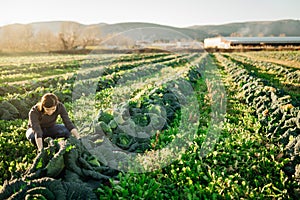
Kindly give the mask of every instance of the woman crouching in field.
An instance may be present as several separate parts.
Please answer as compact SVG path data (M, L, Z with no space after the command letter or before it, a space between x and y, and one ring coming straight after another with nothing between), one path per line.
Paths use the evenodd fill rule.
M42 100L30 109L29 116L28 129L26 132L26 136L31 142L37 146L39 153L43 148L43 139L47 137L56 138L68 138L72 134L79 140L79 135L77 130L74 125L71 121L69 117L65 107L58 99L56 95L51 93L47 93L40 99ZM57 116L60 115L62 119L64 124L56 124Z

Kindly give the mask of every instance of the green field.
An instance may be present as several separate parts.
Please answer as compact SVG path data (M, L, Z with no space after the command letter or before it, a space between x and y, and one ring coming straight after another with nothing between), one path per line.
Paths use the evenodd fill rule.
M281 52L209 53L180 54L168 53L87 55L50 55L14 57L0 57L0 180L0 199L44 198L49 199L87 198L94 199L300 199L300 156L299 152L300 140L300 52ZM78 141L71 138L66 141L48 139L44 154L37 155L35 147L28 142L25 136L29 109L47 92L54 92L65 105L71 118L79 129L82 140Z

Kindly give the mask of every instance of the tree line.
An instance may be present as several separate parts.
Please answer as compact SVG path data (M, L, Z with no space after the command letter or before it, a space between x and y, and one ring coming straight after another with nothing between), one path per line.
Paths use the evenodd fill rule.
M84 50L87 46L91 46L99 44L103 39L100 28L99 26L95 25L86 26L78 23L72 22L61 22L59 30L55 32L47 28L36 28L31 24L25 25L17 24L5 26L0 29L0 52L45 52L59 50L72 50L80 48Z

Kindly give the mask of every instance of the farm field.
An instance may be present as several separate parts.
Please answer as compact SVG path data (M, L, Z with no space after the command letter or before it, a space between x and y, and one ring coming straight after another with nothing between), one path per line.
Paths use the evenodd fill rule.
M300 199L300 193L300 70L299 52L288 52L210 53L161 53L109 55L51 55L50 56L0 57L0 186L0 199L44 198L49 199L83 199L234 199ZM80 131L81 141L71 138L67 140L45 140L45 151L39 154L25 137L29 109L47 92L54 92L65 105L72 120Z

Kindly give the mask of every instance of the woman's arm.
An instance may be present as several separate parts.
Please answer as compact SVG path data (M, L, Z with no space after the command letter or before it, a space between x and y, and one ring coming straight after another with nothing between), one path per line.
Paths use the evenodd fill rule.
M67 111L65 107L62 103L59 103L58 105L59 113L62 119L64 124L69 131L72 132L70 131L76 128L70 119Z
M43 133L41 128L39 118L39 114L36 108L32 108L29 113L29 123L31 127L35 134L35 139L39 153L43 148L43 141L42 136L43 138Z
M60 114L64 123L67 128L68 129L69 129L72 135L78 139L80 138L78 131L74 125L71 121L64 105L61 102L61 107Z
M38 152L42 152L41 151L43 148L43 142L42 138L37 138L36 136L35 140L37 145L38 151Z

